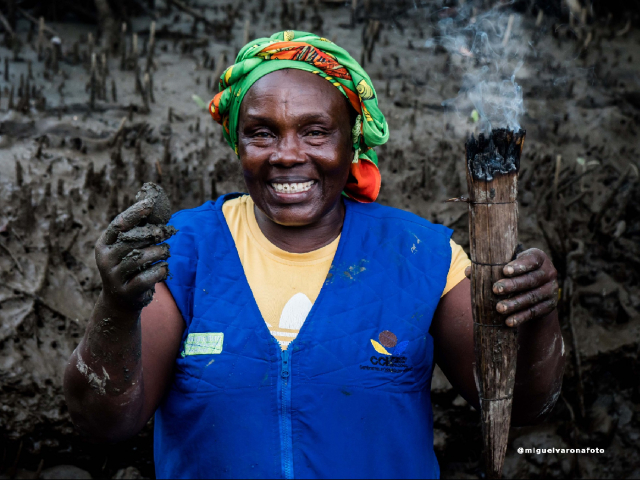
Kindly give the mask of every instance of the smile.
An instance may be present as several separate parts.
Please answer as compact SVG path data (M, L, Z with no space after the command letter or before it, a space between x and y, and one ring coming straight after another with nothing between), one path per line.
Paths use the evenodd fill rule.
M311 181L300 183L270 183L276 192L281 193L298 193L305 192L311 189L311 188L316 181L312 180Z

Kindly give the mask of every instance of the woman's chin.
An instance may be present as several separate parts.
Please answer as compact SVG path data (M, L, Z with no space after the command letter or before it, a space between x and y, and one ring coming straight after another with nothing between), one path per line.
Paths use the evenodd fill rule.
M283 208L279 208L271 213L267 214L270 220L281 226L290 227L302 227L310 225L316 222L322 216L321 212L312 207L299 204L292 204Z
M267 218L276 224L287 227L302 227L314 224L320 220L325 213L322 208L322 202L317 201L312 197L306 201L294 202L266 202L266 205L258 207Z

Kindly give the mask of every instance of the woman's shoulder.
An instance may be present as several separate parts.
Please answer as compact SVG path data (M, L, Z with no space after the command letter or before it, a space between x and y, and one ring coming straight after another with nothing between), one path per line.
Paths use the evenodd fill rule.
M217 211L222 210L223 204L226 211L229 207L241 205L243 198L243 194L232 194L228 195L224 195L214 201L208 201L201 205L193 208L180 210L174 213L168 223L178 229L182 228L199 230L209 225L217 223L218 219Z
M435 224L411 212L393 207L381 205L377 203L372 203L362 204L364 203L351 202L351 206L356 213L376 219L380 222L389 223L393 223L399 226L403 226L409 229L414 228L426 229L443 237L448 241L453 231L449 228L440 224Z
M208 201L203 204L199 206L192 208L179 210L172 215L171 219L179 219L181 220L198 216L202 216L203 213L209 213L214 210L214 201Z

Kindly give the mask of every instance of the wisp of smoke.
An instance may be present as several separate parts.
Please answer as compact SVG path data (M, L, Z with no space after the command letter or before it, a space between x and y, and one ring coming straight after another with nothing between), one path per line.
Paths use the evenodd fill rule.
M464 99L468 99L479 114L479 129L485 133L497 128L507 128L517 131L520 127L519 118L524 112L522 89L516 82L516 76L523 63L519 58L519 41L516 34L520 24L519 15L506 13L503 9L494 9L471 16L471 6L466 6L459 11L455 18L448 18L437 22L441 35L426 41L425 47L439 46L446 49L450 54L461 58L461 65L463 69L462 82L458 97L444 101L443 106L457 109Z

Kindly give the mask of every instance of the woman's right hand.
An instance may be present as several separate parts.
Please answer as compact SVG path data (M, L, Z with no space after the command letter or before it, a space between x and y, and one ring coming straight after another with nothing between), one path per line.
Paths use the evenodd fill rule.
M167 277L169 249L167 244L157 245L168 239L176 230L173 226L146 224L155 204L152 198L147 198L138 202L116 217L97 241L95 251L97 265L103 282L103 289L96 303L83 338L71 357L65 370L64 389L70 414L75 424L86 434L98 441L119 441L129 438L140 430L152 415L171 381L171 372L180 346L184 321L167 287L159 285L156 300L146 308L154 294L154 287Z
M170 226L149 224L138 227L150 214L154 204L152 199L145 199L134 204L115 218L97 241L95 251L96 262L103 282L102 298L106 305L117 310L124 311L139 312L152 300L155 284L165 280L168 274L168 264L165 260L169 257L169 244L158 245L172 236L176 230Z

